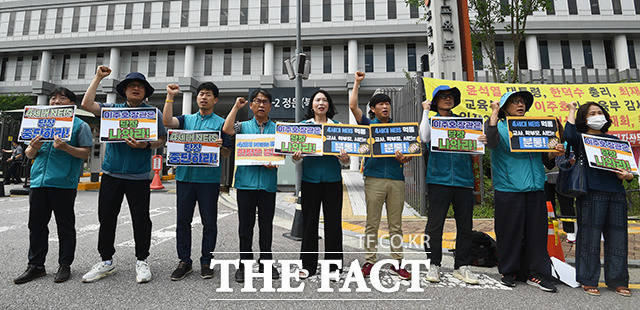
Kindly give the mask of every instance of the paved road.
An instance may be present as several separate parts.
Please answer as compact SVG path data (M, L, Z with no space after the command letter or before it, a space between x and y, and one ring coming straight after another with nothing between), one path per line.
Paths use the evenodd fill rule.
M12 284L12 279L21 273L26 265L28 231L27 227L28 197L14 197L0 198L0 289L0 305L7 309L40 308L226 308L235 306L264 309L283 309L303 307L311 309L319 309L351 307L376 309L381 308L471 307L476 308L606 308L636 309L640 298L640 291L635 290L633 298L623 298L605 289L600 297L587 296L579 290L560 285L558 294L545 293L521 283L514 289L506 288L497 283L498 275L496 269L479 268L475 270L483 273L481 286L469 287L451 277L450 270L446 270L444 283L436 285L421 282L422 292L407 292L411 282L400 281L400 290L394 293L370 292L356 292L353 284L351 293L337 292L344 282L332 283L333 293L319 293L319 277L313 277L305 281L305 290L301 293L257 292L241 292L243 286L230 279L232 293L215 292L220 286L219 267L213 280L200 279L197 265L192 275L179 282L170 281L169 276L177 262L175 250L175 196L173 183L164 183L170 191L153 193L151 199L151 213L153 224L153 240L149 261L155 279L148 284L135 283L135 262L132 230L126 201L121 213L117 232L115 261L117 273L96 283L88 284L79 282L83 273L99 260L97 249L97 192L79 192L76 205L78 243L70 281L60 284L53 284L53 274L57 268L57 245L54 220L50 224L51 237L47 266L48 276L20 286ZM234 206L225 202L219 206L217 259L236 259L238 254L224 253L237 251L237 214ZM274 254L277 259L297 259L300 243L282 237L283 233L288 232L291 222L285 218L275 218L273 251L278 252L295 252ZM345 234L345 252L361 252L358 235ZM202 227L197 220L194 226L193 260L199 259L199 239ZM380 281L387 286L395 285L399 280L383 271ZM350 253L345 255L345 263L363 259L364 254ZM424 253L407 249L406 258L424 259ZM444 266L452 266L452 258L445 255ZM632 273L632 282L640 282L637 270ZM255 289L263 288L262 280L256 280ZM274 287L279 288L281 283L275 280ZM372 287L367 279L367 287Z

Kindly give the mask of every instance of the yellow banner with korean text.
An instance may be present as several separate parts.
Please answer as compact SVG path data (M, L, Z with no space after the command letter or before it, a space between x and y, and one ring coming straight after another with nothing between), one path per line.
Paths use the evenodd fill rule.
M457 81L428 78L423 78L427 100L431 100L433 91L438 86L445 85L458 88L461 93L461 103L453 111L460 116L469 117L487 117L491 114L490 101L498 101L505 92L526 90L532 93L534 97L534 104L525 116L538 117L551 116L559 118L562 124L566 122L569 111L566 104L576 102L580 105L590 101L597 102L607 110L612 117L612 124L609 133L629 142L633 145L640 145L640 83L585 84L515 84Z

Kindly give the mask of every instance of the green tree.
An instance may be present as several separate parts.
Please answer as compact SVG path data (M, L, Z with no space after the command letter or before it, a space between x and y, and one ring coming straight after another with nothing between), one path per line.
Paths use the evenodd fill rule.
M16 94L13 95L0 95L0 111L4 111L24 108L24 106L29 105L34 105L34 99L28 95Z

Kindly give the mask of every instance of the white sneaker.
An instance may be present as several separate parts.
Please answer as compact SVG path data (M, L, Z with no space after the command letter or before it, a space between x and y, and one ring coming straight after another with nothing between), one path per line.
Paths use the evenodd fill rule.
M571 243L575 243L576 241L576 234L574 233L567 233L567 242Z
M102 262L95 264L90 271L83 275L82 282L88 283L96 281L102 278L112 274L115 272L115 267L112 262L109 266L104 260Z
M139 283L145 283L150 281L152 277L152 276L149 265L146 261L142 261L138 260L136 262L136 281Z
M426 276L426 280L433 283L437 283L441 281L440 278L439 266L438 266L431 264L429 269L427 272Z
M462 266L458 269L454 270L453 275L456 278L468 284L479 284L479 281L477 275L473 273L469 267L470 266Z

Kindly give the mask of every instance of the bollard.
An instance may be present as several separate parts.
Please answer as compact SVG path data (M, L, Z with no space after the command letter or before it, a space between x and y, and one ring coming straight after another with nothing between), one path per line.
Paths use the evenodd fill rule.
M291 230L289 233L284 233L283 236L289 239L296 241L300 241L302 240L303 232L303 215L301 209L300 209L296 207L296 211L295 212Z

